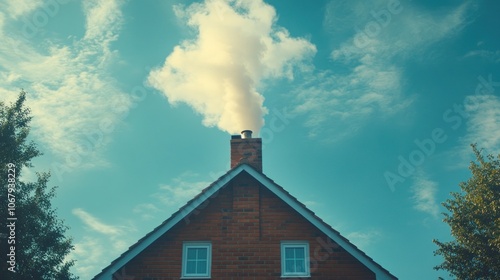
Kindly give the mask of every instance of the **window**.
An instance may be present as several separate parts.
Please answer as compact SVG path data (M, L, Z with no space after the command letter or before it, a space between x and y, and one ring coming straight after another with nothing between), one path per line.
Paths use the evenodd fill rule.
M307 242L281 242L281 266L282 276L291 277L297 277L310 276L309 267L309 246Z
M207 242L187 242L183 244L182 271L182 278L210 278L211 258L211 244Z

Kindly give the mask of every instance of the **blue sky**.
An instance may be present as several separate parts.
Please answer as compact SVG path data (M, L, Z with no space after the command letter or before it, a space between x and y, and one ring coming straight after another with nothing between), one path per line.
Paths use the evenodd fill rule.
M23 179L32 181L35 171L52 171L51 184L59 186L54 205L69 228L76 248L70 257L77 261L73 271L84 279L90 278L187 201L229 169L229 135L244 129L259 131L263 141L264 172L389 271L401 279L447 279L447 273L432 270L442 260L432 255L435 248L432 239L450 240L449 229L441 220L444 209L440 204L469 176L467 165L472 158L469 144L475 142L487 152L498 154L500 146L500 63L499 4L492 1L339 1L196 1L30 1L8 0L0 3L0 100L9 102L16 98L21 88L26 89L33 116L32 137L45 154L34 162L36 168L24 170Z

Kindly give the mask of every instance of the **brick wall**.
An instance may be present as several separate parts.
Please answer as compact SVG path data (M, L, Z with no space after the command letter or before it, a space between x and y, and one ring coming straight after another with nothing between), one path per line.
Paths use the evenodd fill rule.
M243 139L239 136L234 136L230 141L230 158L231 160L230 165L231 169L241 163L245 163L250 165L262 173L263 168L262 159L262 138L249 138Z
M227 186L220 191L196 212L175 226L125 266L126 274L137 280L151 280L180 279L181 273L182 245L184 241L212 241L212 279L281 279L281 263L280 242L288 240L301 240L309 242L311 266L311 279L375 279L374 274L346 252L330 240L315 227L277 197L247 174L243 173L239 175Z

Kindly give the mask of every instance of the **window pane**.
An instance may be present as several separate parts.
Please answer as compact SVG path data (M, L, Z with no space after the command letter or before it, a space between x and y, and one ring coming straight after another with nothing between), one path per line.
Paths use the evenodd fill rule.
M200 274L206 274L207 272L207 262L205 261L198 261L197 264L197 273Z
M298 259L304 259L304 254L305 254L304 250L305 252L304 248L295 248L295 258Z
M296 260L295 263L295 272L305 272L304 261L305 260Z
M187 261L186 274L195 274L196 272L196 261L188 261L190 260Z
M294 252L293 248L288 247L286 248L285 249L285 259L293 259L294 257Z
M187 259L190 260L195 260L196 258L196 249L194 248L188 248L187 251Z
M202 260L206 260L207 258L207 249L205 248L199 248L198 250L198 254L197 258Z
M291 273L295 272L294 263L294 261L292 260L286 260L285 263L285 272L290 273Z

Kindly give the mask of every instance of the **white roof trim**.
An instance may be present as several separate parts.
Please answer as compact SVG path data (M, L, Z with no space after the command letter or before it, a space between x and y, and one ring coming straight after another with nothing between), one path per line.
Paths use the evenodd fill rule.
M310 212L305 209L302 205L292 198L273 182L252 168L244 168L247 172L261 183L305 218L324 233L345 250L376 274L376 280L394 280L395 278L384 270L377 264L349 242L338 233L327 226L323 222L319 220Z
M344 238L338 233L327 226L288 194L283 192L282 188L265 176L246 164L242 164L231 170L208 188L200 196L193 200L174 216L166 223L152 231L144 240L142 240L113 263L102 271L100 275L94 279L103 280L112 280L112 275L155 241L174 226L202 204L210 197L216 193L231 180L243 171L245 171L285 202L344 249L372 271L375 273L377 280L392 280L396 279Z
M160 237L180 221L185 218L190 212L198 207L207 199L218 191L231 180L242 171L245 170L245 165L241 165L219 179L214 186L207 188L205 192L185 206L184 209L162 226L153 231L153 232L110 266L105 269L97 279L101 280L112 280L113 274L117 272L120 268L126 264Z

